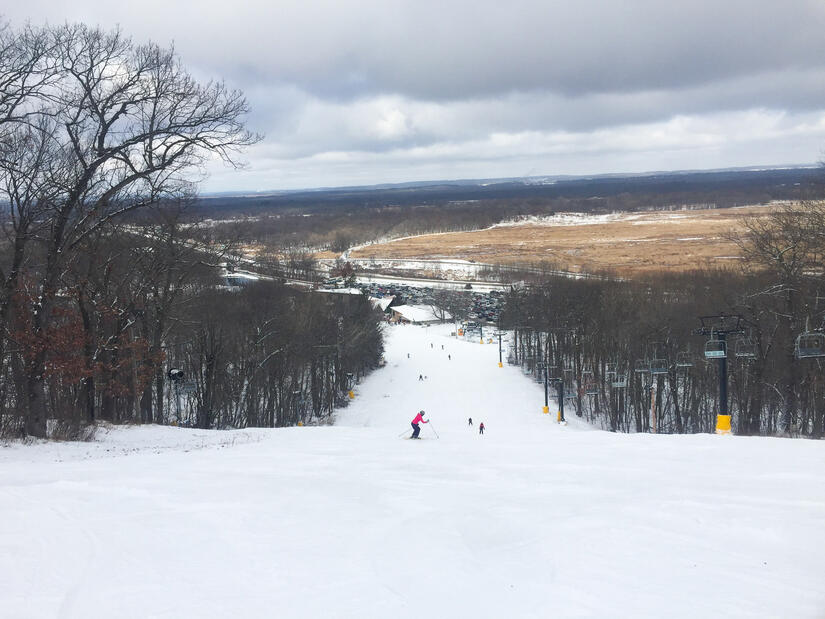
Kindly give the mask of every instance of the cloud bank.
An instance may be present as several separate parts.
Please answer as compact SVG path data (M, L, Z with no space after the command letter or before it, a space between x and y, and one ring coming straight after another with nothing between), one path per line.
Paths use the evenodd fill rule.
M514 2L402 0L281 1L232 3L147 1L138 4L79 0L59 9L45 0L33 0L4 10L11 23L79 21L122 29L136 39L174 45L188 67L201 79L220 78L245 91L253 109L250 127L267 135L266 140L248 153L249 167L241 171L213 168L204 190L261 190L449 178L576 174L817 162L822 156L825 138L825 2L802 0L778 3L688 1Z

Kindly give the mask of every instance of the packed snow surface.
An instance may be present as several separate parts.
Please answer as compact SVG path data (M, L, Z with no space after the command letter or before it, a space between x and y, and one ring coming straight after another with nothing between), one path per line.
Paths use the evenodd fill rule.
M624 435L593 430L572 415L566 428L542 413L543 389L512 367L498 368L498 345L450 338L448 327L388 327L387 364L357 387L355 402L338 414L335 426L211 432L164 427L102 428L95 443L14 444L0 449L0 616L14 618L275 618L467 618L628 617L632 618L759 617L822 618L825 612L825 445L816 441L735 437ZM432 423L423 427L421 441L406 440L414 413L423 408Z

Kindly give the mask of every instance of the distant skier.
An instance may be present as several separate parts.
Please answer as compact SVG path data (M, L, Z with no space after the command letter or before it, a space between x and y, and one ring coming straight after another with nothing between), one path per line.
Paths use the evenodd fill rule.
M444 350L444 346L442 343L441 348L443 350Z
M409 359L410 358L410 354L408 352L407 354L407 358Z
M431 343L431 350L433 347L433 343Z
M419 376L419 381L422 381L423 380L423 376L421 373Z
M451 356L452 355L448 354L448 360L451 360Z
M473 424L472 418L470 417L468 421L468 425L472 426Z
M485 427L483 422L482 421L479 425L479 434L483 435Z
M420 428L419 423L429 423L426 419L424 421L425 411L421 410L412 421L411 425L413 429L413 435L409 438L415 439L419 439Z

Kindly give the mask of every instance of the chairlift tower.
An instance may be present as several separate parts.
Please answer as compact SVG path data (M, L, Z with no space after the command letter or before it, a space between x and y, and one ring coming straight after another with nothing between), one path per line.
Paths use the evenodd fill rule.
M559 372L559 376L547 377L547 369L544 374L547 378L547 382L545 384L545 403L544 412L549 414L549 404L547 392L547 386L551 382L555 384L557 395L558 410L557 417L557 422L566 426L566 422L564 414L564 401L568 394L565 394L564 377L564 372L563 370Z
M502 338L505 332L500 330L495 331L493 335L498 337L499 349L499 358L498 367L501 368L503 367L502 352Z
M565 368L561 366L557 368L558 372L558 376L551 378L549 381L555 384L557 395L558 408L557 417L557 423L567 425L564 409L564 403L566 399L575 399L576 395L576 390L573 384L574 370ZM576 335L576 329L567 325L556 326L545 328L545 332L561 332ZM559 360L563 363L563 355ZM569 383L568 387L564 386L566 382Z
M538 368L542 373L544 389L544 405L542 410L543 414L549 414L549 407L548 384L548 379L549 367L544 361L540 361L537 365Z
M185 379L185 374L183 370L178 368L170 368L167 373L167 376L170 380L175 394L176 414L176 424L181 424L180 399L180 388L181 384Z
M719 361L719 410L717 415L716 434L731 434L731 416L728 409L727 381L727 336L732 335L740 335L745 333L744 318L740 315L729 315L723 313L719 315L705 316L699 317L701 325L693 334L710 337L705 348L705 358L710 359L715 359Z

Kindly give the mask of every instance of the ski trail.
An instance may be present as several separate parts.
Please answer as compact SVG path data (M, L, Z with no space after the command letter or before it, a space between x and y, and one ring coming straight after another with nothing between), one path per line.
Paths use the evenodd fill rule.
M387 429L394 428L396 434L402 433L419 410L425 410L430 421L442 440L461 441L520 437L528 433L543 433L589 428L587 424L576 418L574 414L568 415L569 426L565 428L555 423L556 402L551 398L550 405L551 414L543 415L544 388L523 375L519 368L506 366L498 368L499 354L498 341L481 343L451 336L453 325L425 326L387 326L386 331L387 343L386 366L374 372L355 389L356 398L347 408L337 413L335 425ZM485 423L485 436L477 436L479 422ZM470 417L473 421L474 432L468 432ZM423 436L427 425L421 428Z

